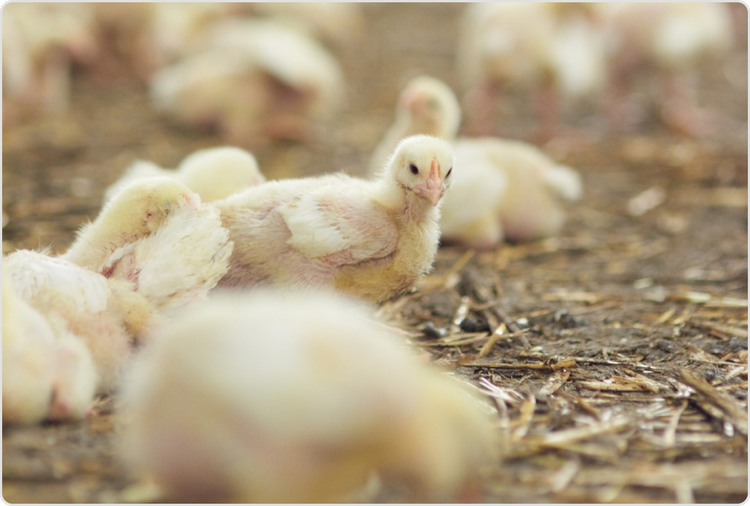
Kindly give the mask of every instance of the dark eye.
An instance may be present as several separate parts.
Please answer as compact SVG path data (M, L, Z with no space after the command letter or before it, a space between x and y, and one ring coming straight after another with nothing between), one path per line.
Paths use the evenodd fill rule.
M409 167L411 172L411 173L418 176L419 170L416 165L412 164L411 163Z
M452 172L452 167L451 170L450 168L446 174L445 178L447 179L451 174Z

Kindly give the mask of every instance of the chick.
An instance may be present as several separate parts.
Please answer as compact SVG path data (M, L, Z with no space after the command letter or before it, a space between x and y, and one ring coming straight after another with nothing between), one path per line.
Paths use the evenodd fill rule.
M62 258L101 274L106 278L123 280L134 285L133 289L158 309L178 307L203 297L226 274L233 245L227 230L222 227L219 213L213 206L201 203L200 198L181 183L168 177L153 177L134 181L121 190L103 209L99 217L80 231L78 238Z
M282 25L268 21L230 19L214 24L206 36L205 49L157 72L151 81L150 94L157 109L183 123L196 127L217 128L230 143L246 146L277 138L296 140L304 140L314 135L315 125L330 118L341 107L344 90L343 74L337 60L315 40Z
M495 247L506 239L513 241L534 240L558 234L564 222L563 201L573 202L579 199L582 191L581 177L573 169L557 164L536 147L526 143L489 137L477 138L455 137L460 121L460 107L451 89L442 81L428 77L420 77L410 82L400 96L412 97L410 101L399 100L395 122L374 154L370 164L371 174L378 163L379 152L393 145L400 136L429 129L444 132L446 140L452 141L458 172L442 205L440 225L443 242L459 242L475 248L484 249ZM410 107L414 103L433 104L432 107Z
M130 468L155 480L171 499L210 502L305 503L347 501L375 474L387 484L406 484L415 500L449 501L462 492L492 453L492 438L488 422L473 396L456 381L422 365L395 336L382 330L359 305L329 293L301 293L258 290L244 293L218 293L166 325L123 384L122 437L119 445Z
M13 362L23 360L47 361L51 370L62 369L52 375L61 386L52 385L57 395L54 402L61 405L50 411L61 415L67 411L80 417L85 413L86 401L90 404L95 389L103 392L113 389L130 356L132 336L127 332L122 315L112 300L114 296L107 279L98 274L79 267L64 260L28 250L19 250L6 257L3 262L3 300L5 316L9 319L8 328L3 320L5 361L7 336L9 350L19 346L26 347L26 351L10 352L8 359ZM34 375L36 370L19 363L18 370ZM6 289L9 295L9 306L5 307ZM35 358L20 359L24 353ZM38 351L30 351L28 347L35 347ZM48 381L40 376L39 382ZM18 387L8 386L14 390Z
M378 172L391 155L395 147L403 138L413 135L421 134L448 139L452 139L457 135L461 119L460 106L452 90L442 81L429 76L419 76L409 81L400 95L396 108L396 120L376 148L369 165L370 175Z
M538 137L546 139L558 132L561 114L560 101L577 101L599 95L604 89L606 81L606 54L604 48L604 35L587 4L519 2L491 2L468 4L461 20L457 56L458 71L467 92L466 104L473 129L482 133L495 132L487 125L494 122L499 109L497 104L504 93L509 91L534 92L533 101L538 119Z
M608 112L612 120L620 123L637 121L639 114L628 100L636 78L648 73L655 74L659 81L659 94L655 97L660 104L659 114L667 125L688 135L701 135L710 127L711 115L697 107L696 99L688 81L697 77L700 64L709 59L719 59L727 55L733 44L733 25L728 5L710 2L642 3L607 2L591 4L608 35L607 46L612 63L610 75L611 98L608 104Z
M132 164L119 179L105 190L104 201L108 201L124 187L133 181L147 177L160 176L171 177L183 183L200 196L202 202L212 202L264 182L265 178L259 170L255 157L248 151L234 147L219 147L195 151L184 159L175 170L161 168L153 163L139 160Z
M366 25L360 7L357 3L335 2L255 2L248 5L252 12L270 17L277 21L288 24L306 32L313 36L333 45L342 46L356 41L362 34Z
M453 165L453 154L448 142L429 136L412 136L401 141L388 163L374 181L367 181L340 174L299 179L272 181L216 202L224 224L235 244L229 271L220 284L226 286L245 286L276 283L297 287L329 287L366 300L381 301L407 290L431 268L439 237L438 222L441 197L450 184Z
M71 68L74 63L90 64L98 57L94 34L94 18L91 4L17 2L3 8L2 50L4 119L17 120L27 114L47 114L64 112L68 106L70 92Z

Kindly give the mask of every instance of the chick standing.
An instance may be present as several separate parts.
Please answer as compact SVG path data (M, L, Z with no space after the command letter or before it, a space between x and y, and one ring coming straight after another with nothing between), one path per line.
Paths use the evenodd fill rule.
M443 240L460 242L475 248L492 248L505 240L520 241L539 239L557 234L563 225L565 216L561 201L577 201L581 195L581 180L577 172L570 168L556 163L535 146L522 142L489 137L474 138L456 137L460 121L460 107L451 89L440 80L425 75L408 82L402 94L397 109L396 120L376 150L371 161L371 172L379 162L379 153L393 145L401 136L427 129L443 132L445 139L452 141L458 171L441 208L440 228ZM414 103L431 105L414 107Z
M610 117L619 123L631 122L638 117L632 103L628 103L635 78L643 75L645 70L657 75L660 91L656 97L660 103L659 113L663 121L673 129L692 135L704 134L711 125L711 115L697 107L694 91L688 81L697 77L700 63L709 59L720 59L728 54L733 42L733 24L728 6L721 3L704 2L648 3L606 2L591 4L607 34L607 47L612 64L609 79L612 96L607 105Z
M173 499L212 502L328 502L349 500L375 474L387 484L405 484L416 500L450 501L463 491L492 452L492 440L488 424L475 399L455 381L427 368L403 348L403 343L378 327L358 305L332 294L259 290L245 293L218 293L165 327L124 385L122 449L131 469L152 477Z
M175 170L165 169L148 161L135 161L118 180L105 190L105 202L111 200L120 190L133 181L147 177L162 176L171 177L183 183L200 196L202 202L212 202L264 182L265 178L259 170L255 157L248 151L234 147L221 147L199 150L186 157Z
M487 126L498 109L496 103L503 93L510 90L533 92L538 120L538 136L546 138L554 134L560 123L560 100L579 100L600 94L605 88L607 66L603 32L587 4L522 2L488 2L468 4L461 20L457 56L458 71L466 88L469 117L476 129L484 132L495 131Z
M56 420L82 418L92 405L98 379L90 353L84 343L66 329L49 321L20 296L14 285L11 270L4 261L2 291L2 349L3 353L2 382L2 401L3 423L36 423L44 419Z
M374 301L381 301L408 289L431 268L439 237L439 203L451 180L453 154L448 142L429 136L414 136L405 139L398 145L392 157L375 180L366 181L341 174L269 182L215 203L235 245L228 273L220 283L225 286L247 286L259 284L283 284L298 287L329 287L351 295Z

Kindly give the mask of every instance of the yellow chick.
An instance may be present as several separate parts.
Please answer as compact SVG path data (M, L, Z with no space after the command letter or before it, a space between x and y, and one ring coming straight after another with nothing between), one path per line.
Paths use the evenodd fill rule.
M506 239L513 241L534 240L558 234L564 223L563 201L573 202L580 199L582 191L581 178L575 170L556 163L535 146L527 143L490 137L474 138L456 136L460 120L460 107L454 93L445 83L432 77L422 76L409 82L400 97L410 97L409 101L399 100L396 119L371 159L370 170L377 166L381 151L393 146L401 136L428 131L443 131L444 138L452 142L458 168L451 190L442 203L440 224L442 241L459 242L472 247L482 249L495 247ZM413 103L432 104L432 107L412 107Z
M110 255L117 249L153 233L160 228L172 212L187 204L190 198L191 192L187 186L173 179L161 177L162 178L150 178L135 182L125 188L106 204L95 221L84 226L78 231L76 240L62 257L71 262L88 269L98 271Z
M68 371L60 372L57 377L70 383L66 394L59 392L60 402L77 408L68 407L79 417L85 415L84 400L92 401L94 389L105 392L113 388L131 355L133 338L126 330L121 313L112 301L115 296L106 278L61 259L50 257L39 252L20 250L7 256L3 262L3 301L5 314L5 295L8 290L9 312L4 315L10 322L6 328L5 317L3 323L4 337L3 341L4 361L6 353L6 335L8 339L9 360L13 361L13 346L47 346L49 350L38 352L16 352L35 355L24 360L45 360L54 367L61 367L68 363ZM57 350L61 348L62 342L68 350L64 353ZM10 314L15 304L20 311ZM77 402L62 400L77 397ZM75 393L77 388L82 388L83 392ZM32 324L38 329L31 332ZM6 375L4 366L4 392ZM77 345L77 337L83 342ZM18 387L8 386L14 391ZM51 356L44 359L44 353ZM39 330L46 325L47 330Z
M180 122L196 127L218 128L230 143L247 146L272 138L303 140L314 134L315 125L328 119L340 108L344 94L344 79L339 63L324 47L308 36L275 22L249 19L228 19L214 24L207 33L204 49L156 73L151 81L150 94L157 109Z
M591 4L608 36L607 45L611 61L610 86L612 93L608 111L612 120L618 123L635 123L639 115L629 96L636 79L648 72L658 77L659 91L655 98L660 102L660 114L663 121L676 130L692 135L704 134L710 126L711 114L697 107L695 92L687 82L697 76L700 64L705 61L721 59L729 53L733 43L733 25L728 5L718 2L661 2L648 3L605 2Z
M105 190L104 201L108 201L124 187L133 181L147 177L162 176L171 177L183 183L200 196L202 202L211 202L221 199L255 185L265 182L265 178L260 171L255 157L249 152L241 148L226 146L195 151L186 157L175 170L162 168L151 162L139 160L132 164L119 179Z
M73 63L92 63L97 57L92 4L76 3L50 3L14 2L3 7L2 52L4 118L17 119L29 113L47 114L64 112L68 106L70 91L71 69Z
M431 269L439 238L439 204L444 193L450 185L453 166L453 154L448 142L429 136L412 136L401 141L387 164L375 180L367 181L341 174L267 182L215 203L235 245L228 272L220 284L226 286L249 286L261 284L281 284L296 287L328 287L367 300L382 301L411 288L417 280Z
M203 297L226 274L233 245L227 230L221 226L221 220L218 210L209 204L202 204L198 195L191 192L185 185L167 177L153 177L137 180L124 187L104 208L96 220L82 229L76 241L62 258L103 275L105 278L122 280L132 284L132 288L158 309L178 307Z
M206 502L303 503L347 501L359 493L373 475L386 484L404 485L413 501L450 501L462 494L494 451L489 422L472 393L461 383L421 364L396 336L382 330L358 304L326 292L312 293L257 290L250 292L213 293L209 299L173 319L145 351L124 384L120 449L131 470L155 480L170 499Z
M607 60L604 45L604 34L587 5L570 3L506 2L468 3L461 20L457 54L457 67L467 93L467 109L474 128L481 132L496 131L486 125L496 120L494 116L499 110L498 103L506 91L532 92L538 121L538 136L549 137L554 133L560 121L561 111L560 98L565 101L580 100L598 95L602 92L606 83Z

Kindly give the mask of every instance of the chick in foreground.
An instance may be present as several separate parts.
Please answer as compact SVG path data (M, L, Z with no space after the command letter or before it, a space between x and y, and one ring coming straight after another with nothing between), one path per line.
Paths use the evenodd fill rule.
M139 160L132 164L117 181L105 190L104 201L108 201L122 189L133 181L147 177L162 176L171 177L183 183L200 197L202 202L212 202L264 182L265 178L260 171L256 160L252 153L240 148L226 146L195 151L184 159L175 170L162 168L151 162Z
M444 138L452 142L458 171L441 208L440 235L444 242L458 242L480 249L492 248L505 240L524 241L548 237L559 233L565 218L562 201L575 201L580 198L582 189L580 177L575 170L556 163L535 146L527 143L490 137L470 138L457 136L460 120L460 107L454 93L445 83L432 77L422 76L409 82L403 91L397 109L396 120L373 155L371 167L377 163L380 151L388 148L399 136L429 128L443 133Z
M389 161L374 180L367 181L342 174L267 182L215 203L235 245L229 271L220 284L224 286L249 286L261 284L281 284L293 287L326 287L367 300L382 301L407 290L431 268L439 238L439 203L450 184L453 166L453 154L448 142L429 136L412 136L401 141Z
M4 322L4 362L6 348L12 350L14 346L36 347L39 352L11 352L8 357L12 362L34 360L47 362L50 372L60 367L65 369L54 376L69 383L66 389L59 388L54 402L69 406L68 410L79 417L85 413L84 399L91 401L95 389L104 392L112 390L130 358L133 346L140 336L136 329L144 331L153 319L153 307L133 294L128 287L59 258L51 257L36 251L20 250L7 256L3 261ZM10 395L20 387L9 384ZM6 290L10 306L5 306ZM46 383L42 374L37 381ZM64 344L69 351L60 351ZM6 329L6 317L10 320ZM14 305L19 310L12 312Z
M211 205L201 203L199 196L191 192L184 184L168 177L153 177L135 181L125 187L106 204L95 221L85 226L79 231L78 238L62 258L106 277L123 280L133 285L135 290L158 309L175 308L201 298L216 284L227 271L233 244L226 229L222 227L218 211Z
M92 405L98 379L90 353L83 342L63 328L50 321L23 299L14 286L10 269L4 261L3 270L2 295L2 424L13 423L32 424L46 419L57 420L83 418Z
M377 325L359 305L329 293L311 293L259 290L241 293L218 293L167 325L137 363L123 387L122 438L120 447L131 469L155 480L171 499L210 502L306 503L348 501L376 474L384 484L405 485L414 500L450 501L469 488L471 479L493 450L488 422L473 395L458 382L424 366L404 348L403 343Z
M315 134L315 125L325 121L340 107L344 93L344 78L339 63L323 46L304 34L272 21L230 19L215 23L207 33L203 49L171 66L160 69L152 78L150 89L153 104L161 111L182 123L198 128L217 128L229 143L246 146L257 144L265 140L276 138L304 140Z

